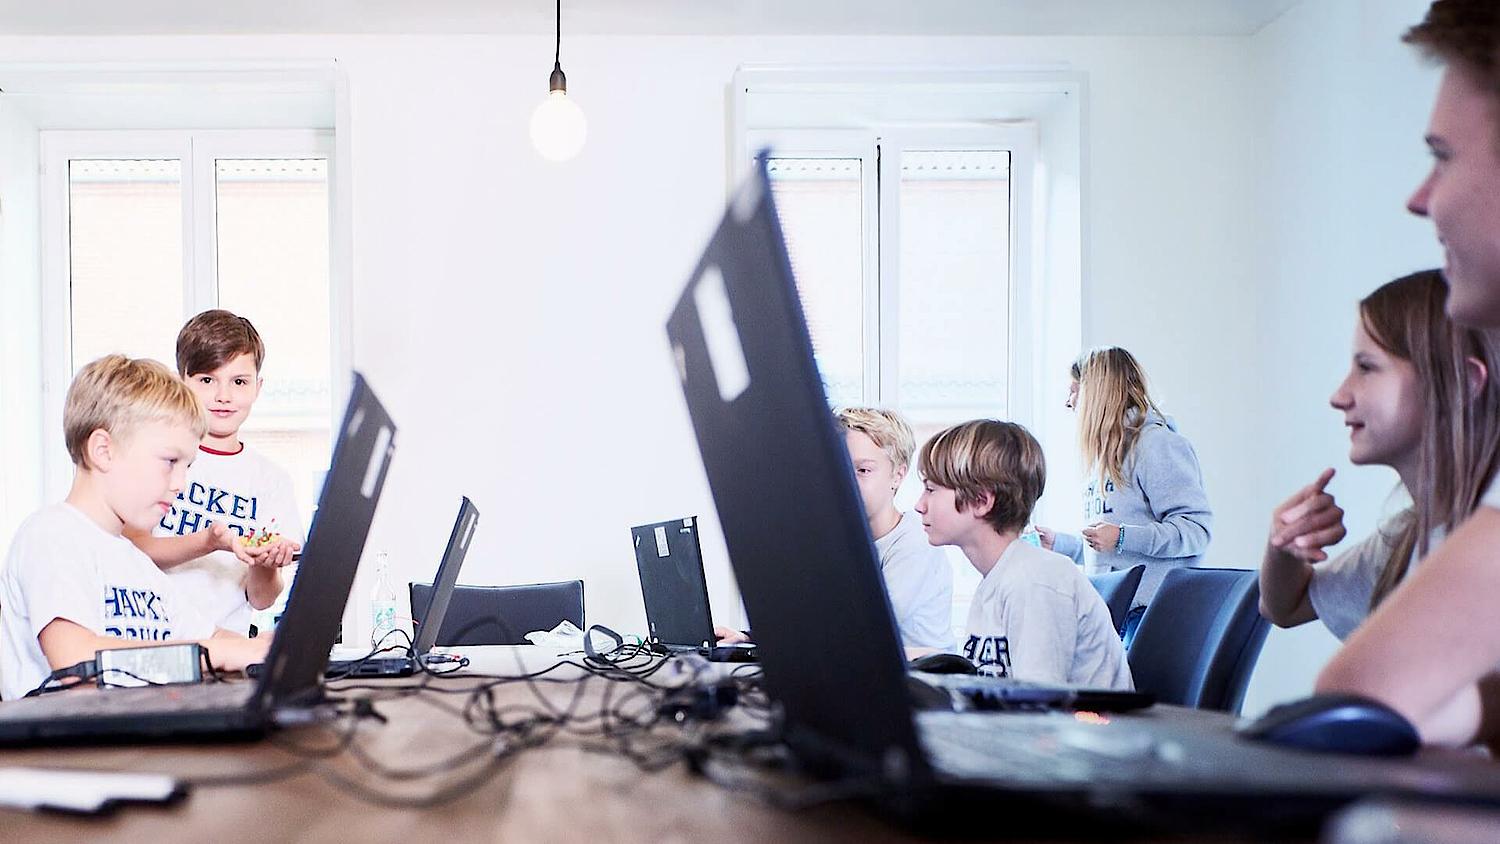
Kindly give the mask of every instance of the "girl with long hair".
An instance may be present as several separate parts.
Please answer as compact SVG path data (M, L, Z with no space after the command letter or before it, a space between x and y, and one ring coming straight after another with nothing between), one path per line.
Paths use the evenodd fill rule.
M1079 419L1079 443L1088 477L1084 495L1084 528L1079 537L1038 527L1043 546L1071 557L1091 573L1126 569L1142 563L1146 566L1127 631L1149 602L1169 568L1198 564L1211 538L1212 517L1196 452L1151 396L1143 369L1132 355L1122 348L1109 347L1091 350L1073 364L1068 407L1077 411Z
M1488 332L1458 327L1444 313L1448 290L1439 271L1429 269L1385 284L1360 302L1350 372L1330 399L1350 431L1350 461L1356 465L1382 465L1394 468L1411 503L1366 538L1329 561L1326 549L1344 539L1343 511L1325 488L1335 471L1327 468L1313 483L1297 491L1274 511L1267 550L1260 574L1262 615L1283 628L1319 619L1339 638L1345 638L1394 590L1412 568L1475 510L1494 476L1500 446L1500 346Z

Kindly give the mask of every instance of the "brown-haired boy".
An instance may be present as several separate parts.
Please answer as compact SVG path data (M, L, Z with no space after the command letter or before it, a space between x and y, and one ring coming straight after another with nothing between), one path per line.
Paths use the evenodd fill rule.
M260 393L265 349L259 333L247 319L224 310L208 310L190 319L179 332L176 345L177 371L207 410L207 429L186 480L170 510L149 530L129 533L131 539L171 576L180 591L218 626L243 634L248 631L252 609L270 608L284 589L280 569L289 564L300 545L302 530L288 473L239 439L239 432Z
M77 471L66 501L42 509L23 522L11 545L0 582L0 697L16 699L42 684L52 671L92 659L97 650L195 639L209 649L213 665L235 671L264 658L270 640L251 640L216 627L182 596L152 561L121 535L126 529L147 530L170 509L205 429L202 407L194 395L161 364L114 355L90 363L77 374L68 392L64 414L65 440Z
M1045 463L1040 445L1021 425L993 420L976 420L945 429L922 446L919 463L924 489L916 505L932 545L957 545L983 578L975 593L966 626L967 640L962 652L984 673L1029 681L1128 690L1134 686L1121 642L1103 599L1069 558L1018 540L1045 485Z

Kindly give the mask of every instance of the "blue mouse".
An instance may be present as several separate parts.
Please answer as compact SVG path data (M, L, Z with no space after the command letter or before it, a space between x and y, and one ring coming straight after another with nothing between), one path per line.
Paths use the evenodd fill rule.
M1323 694L1275 706L1259 718L1236 727L1240 735L1253 740L1310 751L1385 756L1407 756L1415 753L1422 741L1413 725L1399 713L1382 703L1356 695Z

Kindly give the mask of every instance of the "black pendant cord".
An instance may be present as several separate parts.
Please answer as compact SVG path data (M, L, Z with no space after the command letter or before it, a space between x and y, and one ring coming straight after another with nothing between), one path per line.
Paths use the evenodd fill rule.
M555 19L556 23L555 60L555 67L560 68L560 12L561 0L557 0L556 7L556 15Z

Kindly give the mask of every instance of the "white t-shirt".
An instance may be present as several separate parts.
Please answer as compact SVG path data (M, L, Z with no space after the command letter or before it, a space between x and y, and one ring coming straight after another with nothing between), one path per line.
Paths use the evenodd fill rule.
M981 673L1027 681L1115 689L1133 689L1133 682L1123 648L1106 604L1082 572L1068 557L1017 540L1011 543L976 589L969 614L963 654L977 665Z
M72 621L100 635L143 641L207 639L215 627L182 598L169 578L127 538L109 534L71 504L61 503L43 508L21 524L10 547L0 581L0 698L14 699L37 687L52 671L38 643L39 632L55 619Z
M174 505L153 530L154 537L190 535L220 521L242 537L265 528L299 544L303 539L303 531L288 474L254 449L244 445L240 451L230 455L202 448L188 471L185 487L178 495ZM217 551L173 567L168 572L180 592L220 628L247 635L252 610L245 593L248 568L228 551Z
M888 534L875 540L882 572L904 646L951 650L953 646L952 629L953 574L945 552L929 543L919 515L907 511Z
M1308 585L1308 598L1319 618L1331 632L1341 640L1345 639L1370 615L1370 603L1376 585L1394 549L1392 542L1400 536L1404 514L1384 523L1371 535L1328 561L1314 565L1312 577ZM1438 527L1429 538L1429 555L1443 540L1446 532ZM1407 577L1415 570L1421 560L1414 547Z

